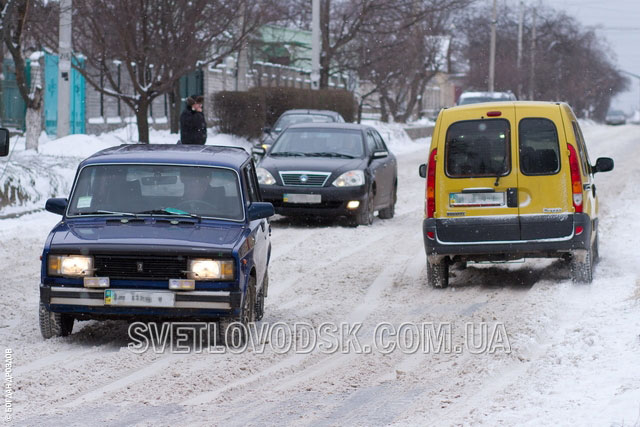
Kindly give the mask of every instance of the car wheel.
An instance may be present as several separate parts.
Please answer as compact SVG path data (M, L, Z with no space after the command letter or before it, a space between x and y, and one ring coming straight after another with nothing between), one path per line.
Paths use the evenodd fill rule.
M379 218L384 219L390 219L394 217L395 211L395 206L397 199L397 183L394 187L391 199L391 204L386 208L380 210L378 214Z
M579 283L590 284L593 279L593 246L586 250L576 250L571 253L570 267L572 279L574 283Z
M59 313L55 313L48 310L42 301L39 302L39 324L41 333L44 339L50 339L48 338L67 336L71 334L72 332L74 322L74 318L67 314Z
M429 285L435 288L444 288L448 287L449 281L449 263L448 258L444 257L440 259L436 259L435 257L427 256L427 277Z
M265 290L267 290L269 278L268 277L268 272L265 272L265 276L263 280L263 284L262 289L258 292L256 301L255 306L255 320L258 321L262 319L264 314L265 296Z
M371 225L373 221L374 217L374 213L373 194L371 191L365 201L364 205L361 209L357 214L353 222L353 226L364 225Z
M256 283L255 279L252 275L249 280L248 286L243 303L243 306L239 317L235 318L227 318L219 320L219 339L220 343L230 346L242 346L247 342L249 334L249 326L254 323L256 319Z

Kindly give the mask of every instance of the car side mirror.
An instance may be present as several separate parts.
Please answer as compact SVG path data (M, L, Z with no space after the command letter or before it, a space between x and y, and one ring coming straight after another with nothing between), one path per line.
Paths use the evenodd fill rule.
M613 170L614 166L614 162L612 158L603 157L597 159L595 166L591 167L594 173L601 172L607 172Z
M372 157L374 159L386 158L388 155L389 154L388 151L381 150L379 151L374 151Z
M9 130L4 128L0 128L0 157L9 155L9 149L10 145L9 141L10 139Z
M45 209L50 212L55 214L62 215L65 213L68 203L67 199L63 198L51 198L46 201Z
M250 204L248 211L248 216L250 221L256 220L258 219L267 218L274 215L275 211L273 205L267 202L254 202Z
M260 146L261 147L253 147L252 150L252 154L263 156L266 154L266 149Z
M421 164L419 167L419 176L423 178L426 178L426 164Z

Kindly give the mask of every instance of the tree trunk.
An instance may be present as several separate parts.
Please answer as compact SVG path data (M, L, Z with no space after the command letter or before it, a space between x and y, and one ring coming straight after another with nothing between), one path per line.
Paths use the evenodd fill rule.
M384 122L389 122L389 114L384 96L380 96L380 101L381 121Z
M149 99L142 97L138 102L136 111L136 115L138 134L138 139L139 143L149 144L149 132L148 117L148 113Z
M175 134L179 133L179 120L181 112L181 105L180 88L180 84L179 80L176 80L173 86L172 90L169 94L170 108L169 106L170 120L170 133Z
M329 86L329 82L330 68L332 56L330 52L330 35L329 31L330 15L330 8L331 0L321 0L320 11L321 42L320 63L320 74L319 89L327 89Z
M33 97L27 105L27 109L25 121L26 133L26 149L38 151L38 142L42 129L42 88L36 87L33 93Z
M38 141L42 128L42 113L41 108L36 109L28 107L26 114L26 149L38 151Z

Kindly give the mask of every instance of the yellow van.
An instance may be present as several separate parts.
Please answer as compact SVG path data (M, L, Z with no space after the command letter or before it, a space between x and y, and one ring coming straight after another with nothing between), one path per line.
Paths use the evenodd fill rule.
M585 142L576 117L570 107L562 103L514 101L474 104L441 110L436 122L426 164L420 165L420 175L426 179L426 198L423 230L427 260L428 281L435 287L448 287L449 266L455 262L506 261L524 258L563 258L570 262L573 281L591 283L594 262L598 254L598 207L594 173L613 170L613 159L599 157L593 167L590 163Z

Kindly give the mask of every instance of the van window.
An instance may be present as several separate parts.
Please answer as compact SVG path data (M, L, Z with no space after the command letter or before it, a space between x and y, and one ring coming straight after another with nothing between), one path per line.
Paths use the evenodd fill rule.
M591 172L591 168L587 150L583 135L579 126L574 120L572 123L575 137L578 146L578 150L580 154L582 166L583 174L584 176L588 176Z
M527 118L521 120L519 126L519 140L520 168L522 173L526 175L543 175L554 174L560 171L559 150L558 133L555 125L551 120L543 118Z
M445 158L446 172L448 176L460 178L467 177L504 176L509 174L511 166L509 153L510 139L510 128L508 120L500 119L463 121L452 124L447 131L445 151Z

